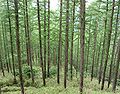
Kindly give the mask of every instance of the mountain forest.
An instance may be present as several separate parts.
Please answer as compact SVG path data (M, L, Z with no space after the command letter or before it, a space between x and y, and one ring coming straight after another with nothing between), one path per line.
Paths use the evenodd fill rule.
M120 0L0 0L0 94L120 94L120 65L119 67L120 59Z

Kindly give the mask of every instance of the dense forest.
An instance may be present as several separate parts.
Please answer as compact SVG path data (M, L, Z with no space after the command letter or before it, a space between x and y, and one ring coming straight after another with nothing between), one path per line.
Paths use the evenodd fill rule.
M120 60L120 0L93 0L90 2L91 0L32 0L0 0L0 94L115 94L120 94L120 70L119 66ZM56 6L51 6L57 2Z

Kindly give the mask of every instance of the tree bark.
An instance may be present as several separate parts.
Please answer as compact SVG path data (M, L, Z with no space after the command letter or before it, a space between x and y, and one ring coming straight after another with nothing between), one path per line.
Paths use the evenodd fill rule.
M9 3L8 0L7 1L8 14L9 25L10 37L11 50L12 62L13 71L14 79L14 83L16 83L16 74L15 70L14 57L14 53L13 49L14 51L13 46L13 39L12 32L11 25L10 12L8 11L10 11L9 7Z
M108 89L109 87L111 82L111 78L113 66L113 63L115 51L115 46L117 37L118 25L118 20L120 8L120 0L119 1L118 8L116 22L115 31L114 42L112 52L111 62L110 67L109 74L108 85Z
M48 0L48 66L47 70L48 68L47 73L48 71L47 76L48 78L50 75L49 71L50 67L50 0Z
M118 73L119 66L120 60L120 40L119 38L118 48L118 52L116 65L115 70L115 74L113 82L113 90L115 93L117 81ZM120 1L120 0L119 0L119 1Z
M112 30L112 24L114 12L115 0L113 0L112 9L111 17L110 20L110 24L108 34L107 45L105 57L105 62L104 66L103 77L102 81L101 90L105 89L104 88L105 76L107 66L108 60L109 51L111 38Z
M73 65L73 49L74 43L73 45L74 32L74 28L75 16L75 0L73 2L73 13L72 17L73 15L72 20L72 30L71 37L72 35L71 40L71 49L70 60L70 64L71 76L71 81L73 77L72 78L73 72L73 67L72 69Z
M65 40L65 64L64 68L65 66L64 71L64 88L66 88L67 78L68 64L68 44L69 46L68 42L69 44L68 39L69 25L69 0L66 0L66 27Z
M61 50L62 46L61 48L62 44L62 40L61 42L62 34L62 2L63 4L62 0L60 0L60 21L59 26L60 24L59 31L59 36L58 49L58 57L57 70L57 82L59 85L60 81L60 67L59 67L61 63L61 57L62 59L61 55L62 57L61 53L62 54L61 52L62 48Z
M39 1L40 0L37 0L37 7L38 19L38 23L39 37L39 41L40 53L39 51L40 56L40 60L42 69L42 73L43 85L45 86L46 85L45 78L45 72L43 64L43 60L42 51L42 45L41 32L41 27L40 14L40 10L39 6L40 8Z
M18 9L18 2L19 4L18 0L14 0L15 10L15 18L16 32L16 39L17 53L18 60L19 72L20 83L21 89L21 94L24 94L24 87L23 83L22 70L21 57L21 52L20 45L19 32L19 22Z
M80 0L80 93L82 94L83 92L83 84L84 70L84 51L85 37L85 0Z
M102 48L102 52L100 64L99 71L99 77L98 78L99 82L98 83L100 84L102 76L102 72L104 59L105 49L106 39L107 25L107 21L108 7L108 0L107 1L106 8L106 12L105 25L104 38Z

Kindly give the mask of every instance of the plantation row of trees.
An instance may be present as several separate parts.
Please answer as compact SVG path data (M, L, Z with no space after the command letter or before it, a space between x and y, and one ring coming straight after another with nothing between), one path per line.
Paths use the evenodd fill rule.
M85 0L59 0L59 8L55 11L51 9L50 0L0 0L1 3L0 8L1 12L0 13L0 68L3 76L6 76L5 71L13 74L14 84L18 83L17 82L17 71L19 68L19 75L21 91L21 94L25 94L24 89L23 69L22 69L25 64L30 67L30 78L33 84L35 83L34 66L40 66L40 75L43 81L43 85L46 86L46 78L49 78L51 75L50 70L54 65L57 71L56 76L57 80L56 82L60 85L62 77L62 73L64 70L64 86L66 89L68 79L72 80L75 77L80 78L80 92L83 93L84 83L84 77L91 77L91 81L94 81L93 77L94 78L98 79L98 83L101 84L101 90L103 90L105 85L105 81L108 81L108 89L113 82L113 91L115 91L119 79L120 79L119 75L120 69L119 71L120 53L120 14L120 0L97 0L88 6Z

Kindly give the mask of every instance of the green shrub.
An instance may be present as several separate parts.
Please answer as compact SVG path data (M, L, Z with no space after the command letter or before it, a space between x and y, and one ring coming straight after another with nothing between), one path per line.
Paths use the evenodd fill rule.
M30 78L31 76L31 70L30 66L29 66L26 64L24 64L22 68L22 73L24 77ZM33 67L33 75L36 76L38 72L38 69L35 67ZM17 77L19 74L19 69L15 69L17 70L15 72Z
M55 76L56 73L57 75L57 70L56 66L52 66L50 69L50 77Z
M30 78L31 74L31 71L30 66L26 65L24 65L23 68L23 76ZM33 75L35 76L37 74L38 70L33 67Z

